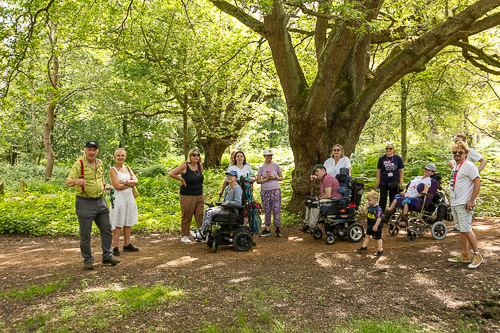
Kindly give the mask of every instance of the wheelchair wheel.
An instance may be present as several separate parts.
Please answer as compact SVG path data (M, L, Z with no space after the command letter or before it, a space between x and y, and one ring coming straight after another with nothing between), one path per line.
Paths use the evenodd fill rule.
M212 243L212 249L214 253L216 253L218 249L217 242L214 240Z
M396 225L390 224L388 228L388 231L391 236L396 236L399 232L399 227Z
M322 230L318 228L316 228L313 233L313 238L316 239L321 239L323 234Z
M351 242L357 242L361 241L364 237L364 231L363 227L359 224L356 223L351 225L347 228L347 234Z
M437 221L439 222L435 222L432 226L431 231L432 236L437 240L441 240L444 239L447 233L447 228L445 224L441 221Z
M247 251L253 246L253 240L252 236L248 233L244 232L240 232L234 237L233 244L235 249L240 252Z
M407 233L406 237L407 241L412 242L416 241L417 237L417 233L416 232L412 230L408 230Z
M327 245L333 245L335 242L335 238L333 234L329 234L326 236L326 240L325 240Z

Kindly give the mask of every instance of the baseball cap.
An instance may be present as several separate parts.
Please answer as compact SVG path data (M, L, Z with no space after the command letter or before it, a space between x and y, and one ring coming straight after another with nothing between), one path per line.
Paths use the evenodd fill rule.
M99 148L97 142L95 141L88 141L85 146L85 148L89 147L93 146L91 147Z
M319 164L315 165L315 166L313 170L313 172L317 169L325 169L326 171L326 167L322 164Z
M430 163L428 163L424 168L428 170L436 172L436 166L434 164Z
M232 175L236 177L238 177L238 173L236 171L232 170L230 171L226 171L225 174L228 175Z
M263 155L265 156L266 155L274 155L273 151L271 150L273 149L267 149L263 151Z

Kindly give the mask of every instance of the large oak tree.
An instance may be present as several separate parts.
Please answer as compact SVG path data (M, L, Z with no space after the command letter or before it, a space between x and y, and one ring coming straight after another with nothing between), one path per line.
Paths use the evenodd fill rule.
M500 2L496 0L478 0L467 6L454 1L434 2L425 1L402 2L388 2L382 0L334 1L290 1L276 0L256 3L209 0L220 10L234 17L266 39L271 49L274 62L288 107L290 141L296 166L293 175L292 185L294 193L288 208L293 211L301 210L303 198L309 188L308 174L315 163L322 162L328 157L332 144L339 143L343 145L347 156L353 151L363 128L370 115L370 110L381 94L409 73L423 71L427 62L448 46L464 48L464 54L473 55L475 61L486 67L495 65L495 59L479 51L468 42L468 38L500 24ZM313 60L305 61L303 44L309 38L314 38ZM383 58L376 59L374 45L383 45L386 50ZM437 3L442 6L441 12L435 8ZM436 10L430 16L430 10Z

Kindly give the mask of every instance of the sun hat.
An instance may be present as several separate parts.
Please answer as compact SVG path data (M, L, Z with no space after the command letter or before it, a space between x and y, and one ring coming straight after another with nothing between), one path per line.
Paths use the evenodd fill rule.
M263 154L264 156L269 155L274 155L273 151L271 150L273 149L267 149L263 151Z

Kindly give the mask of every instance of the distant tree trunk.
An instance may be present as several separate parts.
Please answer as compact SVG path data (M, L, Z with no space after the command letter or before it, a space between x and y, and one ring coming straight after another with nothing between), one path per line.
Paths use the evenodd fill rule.
M407 161L407 153L408 149L407 142L407 101L409 90L409 83L407 83L404 77L400 81L401 105L400 103L401 111L401 148L402 158L405 164Z
M183 108L182 113L183 133L183 147L184 157L186 161L189 150L189 144L190 144L188 128L188 112L187 108Z
M219 166L221 165L221 159L224 152L231 144L234 140L233 139L231 143L226 140L213 137L205 138L200 139L201 144L202 144L205 156L204 161L204 167L209 168Z
M119 145L120 147L124 147L127 145L128 131L128 123L126 119L122 119L122 131L120 140Z
M52 72L49 71L49 79L52 87L47 108L47 117L43 132L43 136L46 155L47 163L46 161L45 178L46 181L51 179L55 160L55 156L51 140L51 132L53 128L55 117L55 110L57 103L57 92L59 64L57 56L53 55L51 57ZM53 50L57 42L56 32L57 34L57 24L50 26L49 39Z

